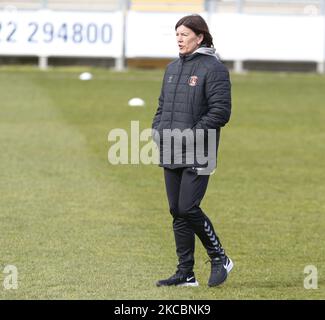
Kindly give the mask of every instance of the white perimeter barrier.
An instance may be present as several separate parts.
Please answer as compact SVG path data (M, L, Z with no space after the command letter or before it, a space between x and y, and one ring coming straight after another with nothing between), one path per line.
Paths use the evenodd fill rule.
M67 12L44 10L37 11L26 11L0 12L0 55L24 55L47 56L106 57L120 57L122 54L123 37L122 20L122 12L104 13Z
M177 21L188 13L149 13L129 11L126 16L125 37L123 37L124 23L122 12L69 12L40 10L38 11L16 11L10 12L0 11L0 55L33 55L41 57L57 56L94 57L109 57L119 59L123 58L124 53L127 58L141 57L160 58L174 58L178 56L174 27ZM318 70L324 73L325 49L325 16L291 16L232 14L205 14L201 15L208 21L217 51L223 60L238 61L256 60L279 61L315 62L322 66Z

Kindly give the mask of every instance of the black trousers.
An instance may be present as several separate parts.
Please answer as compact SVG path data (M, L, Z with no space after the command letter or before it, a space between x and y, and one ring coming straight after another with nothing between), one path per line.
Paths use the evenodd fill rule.
M172 169L164 168L164 173L166 188L169 204L170 212L173 217L173 227L177 254L179 262L177 269L184 273L187 273L193 270L194 264L195 234L199 237L209 256L211 258L225 254L219 239L210 220L200 208L200 204L206 191L210 175L198 175L195 168L184 168Z

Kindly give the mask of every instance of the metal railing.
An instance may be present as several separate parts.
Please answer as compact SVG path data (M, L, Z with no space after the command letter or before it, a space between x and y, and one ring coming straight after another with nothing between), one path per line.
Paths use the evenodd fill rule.
M324 14L325 8L325 0L206 0L206 7L207 11L219 12L220 13L238 13L261 14L289 14L299 15L314 14L312 15Z
M44 9L59 10L92 11L113 11L120 10L122 5L125 0L92 0L94 1L86 0L27 0L29 1L20 0L6 1L0 0L0 9L10 9L33 10Z
M10 9L35 10L45 8L53 10L67 10L90 11L114 11L119 10L125 6L131 10L139 11L170 12L199 12L203 11L225 13L234 13L265 14L277 14L314 15L325 14L325 0L92 0L22 0L12 0L10 1L0 0L0 9Z

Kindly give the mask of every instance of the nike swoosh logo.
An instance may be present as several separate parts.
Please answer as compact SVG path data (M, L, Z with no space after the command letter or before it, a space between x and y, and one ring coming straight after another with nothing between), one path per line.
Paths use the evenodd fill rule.
M186 281L189 281L195 278L193 276L189 278L187 276Z

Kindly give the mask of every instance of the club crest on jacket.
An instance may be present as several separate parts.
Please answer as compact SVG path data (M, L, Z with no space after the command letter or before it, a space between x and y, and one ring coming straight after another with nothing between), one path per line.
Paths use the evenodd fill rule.
M188 81L188 84L191 86L196 86L198 81L198 77L196 76L191 76Z

